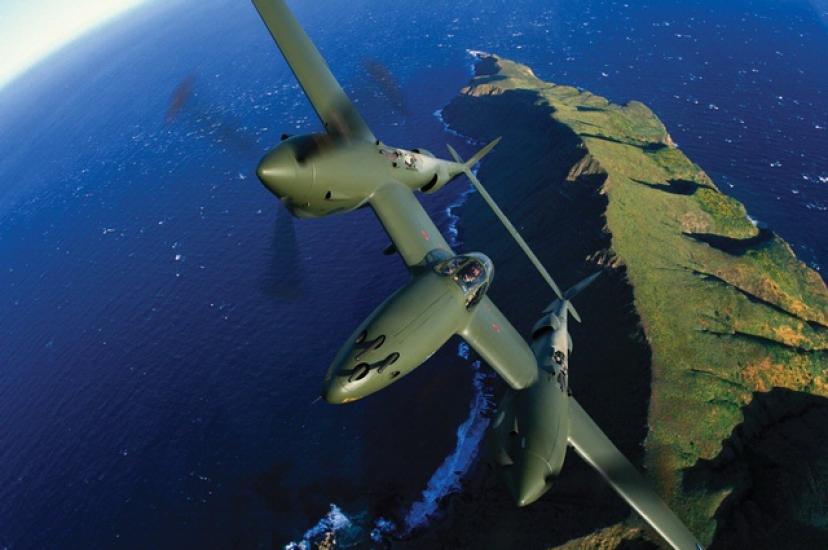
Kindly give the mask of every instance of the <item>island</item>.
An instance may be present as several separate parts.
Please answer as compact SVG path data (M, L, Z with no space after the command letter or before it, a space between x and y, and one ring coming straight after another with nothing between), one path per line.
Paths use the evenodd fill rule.
M452 129L482 143L502 135L503 141L483 163L478 175L564 289L598 268L606 275L575 301L585 323L572 328L574 344L570 373L574 395L615 443L646 473L672 507L702 541L714 547L791 548L825 547L828 536L828 291L821 276L798 259L788 244L770 229L752 221L741 203L720 191L708 175L681 152L656 114L637 100L621 106L578 88L541 81L529 67L492 55L479 53L472 82L443 110L443 118ZM485 457L468 478L466 491L445 504L450 513L416 542L471 547L527 548L548 547L579 548L659 547L662 543L596 475L571 452L561 476L544 500L519 510L487 469ZM526 334L552 295L479 197L473 194L460 209L460 236L465 250L482 250L493 259L498 272L490 292L519 330Z

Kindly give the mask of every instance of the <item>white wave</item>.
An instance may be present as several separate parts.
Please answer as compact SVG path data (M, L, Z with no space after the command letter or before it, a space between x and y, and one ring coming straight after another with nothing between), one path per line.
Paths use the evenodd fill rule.
M428 524L431 519L439 513L439 504L447 495L460 490L462 479L477 456L480 446L489 424L489 419L485 414L493 409L493 398L490 391L486 388L488 373L482 370L479 361L474 361L473 365L475 373L473 381L475 391L468 417L456 430L457 443L454 450L433 474L422 494L422 498L411 506L405 518L405 534L409 533ZM468 357L468 347L461 342L457 353L462 357Z
M479 59L480 58L491 57L492 55L491 53L480 50L472 49L467 49L466 51L469 55Z
M301 541L295 542L291 542L284 546L285 550L309 550L323 540L335 540L338 532L348 528L352 525L351 521L342 511L339 507L332 503L329 512L318 521L317 524L305 532Z
M445 132L454 136L463 138L469 141L465 136L454 130L446 123L443 117L443 108L436 110L433 114L440 122Z

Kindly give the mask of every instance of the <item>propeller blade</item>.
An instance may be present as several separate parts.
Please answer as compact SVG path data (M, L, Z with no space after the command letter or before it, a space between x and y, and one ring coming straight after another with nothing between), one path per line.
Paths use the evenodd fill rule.
M266 275L265 288L268 294L283 300L295 300L301 298L303 293L302 277L299 250L293 217L288 210L288 204L283 207L279 207L275 221L272 243L273 258L270 272Z
M331 135L349 140L376 141L361 115L345 93L331 72L327 64L315 46L300 25L283 0L253 0L254 5L326 129Z
M464 162L451 145L446 145L455 161L462 166L463 171L484 200L489 206L528 258L553 291L558 298L563 299L563 295L558 286L532 250L486 190L470 168L495 146L500 138L498 138L478 153L468 162Z
M389 68L376 59L369 58L362 61L362 66L368 76L373 81L374 86L389 103L394 111L398 114L408 118L409 112L402 89L398 82Z
M195 78L195 74L188 74L179 84L173 92L168 108L165 115L165 123L169 124L173 122L186 103L191 99Z
M195 92L196 84L196 75L192 73L184 78L173 91L164 119L166 125L181 124L186 128L196 130L202 135L210 139L218 146L228 146L243 154L258 153L260 150L257 143L257 136L236 118L223 106L216 104L211 104L198 96Z

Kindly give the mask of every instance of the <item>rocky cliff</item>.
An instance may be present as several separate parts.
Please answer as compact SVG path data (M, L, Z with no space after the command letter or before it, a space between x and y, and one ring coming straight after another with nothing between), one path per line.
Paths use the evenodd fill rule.
M484 163L479 176L564 288L602 264L611 273L577 300L585 324L573 328L572 384L578 398L619 447L645 470L671 505L701 539L714 547L828 547L828 292L821 277L797 259L789 246L769 229L755 226L740 203L719 191L713 181L674 144L663 124L644 104L633 101L621 106L579 89L540 81L527 66L482 54L472 83L444 110L444 119L457 131L483 142L503 134L503 141ZM483 464L470 480L469 493L448 505L456 510L428 540L479 547L517 547L618 548L661 543L600 480L571 454L560 481L540 503L517 511ZM491 293L520 330L527 332L550 294L477 196L463 206L461 228L464 250L485 250L499 268Z

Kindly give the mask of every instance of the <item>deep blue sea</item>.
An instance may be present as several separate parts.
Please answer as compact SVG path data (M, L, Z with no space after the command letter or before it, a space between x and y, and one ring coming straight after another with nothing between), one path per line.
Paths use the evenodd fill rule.
M317 400L324 370L355 325L408 277L399 259L380 254L388 239L368 211L319 220L291 221L254 177L256 162L281 134L315 131L319 124L250 2L153 2L70 44L0 92L0 548L281 547L302 537L327 515L362 537L389 511L407 511L395 529L428 528L435 500L454 489L475 455L491 401L492 379L449 345L404 382L356 404L335 408ZM828 266L828 9L824 0L696 1L525 0L387 3L374 0L294 1L290 4L375 132L385 142L444 153L447 141L467 155L476 146L446 131L435 114L470 79L472 61L467 49L488 50L530 65L541 78L585 88L619 102L640 99L659 115L684 151L757 218L790 242L801 259L824 273ZM469 189L463 181L424 201L443 231L452 232L463 225L450 212Z

